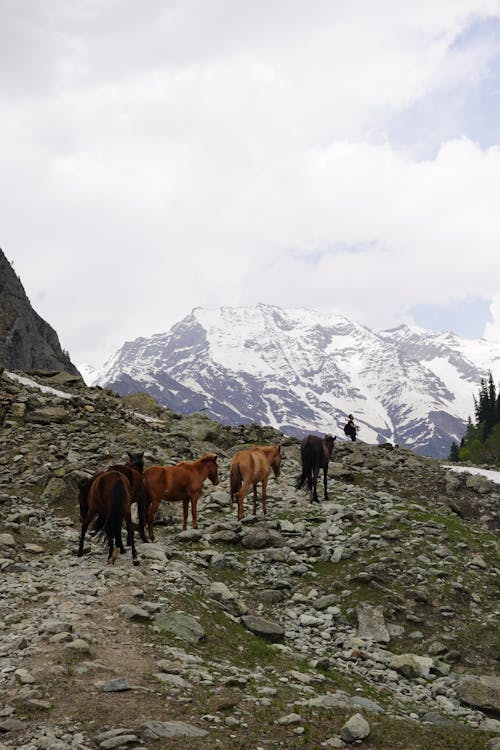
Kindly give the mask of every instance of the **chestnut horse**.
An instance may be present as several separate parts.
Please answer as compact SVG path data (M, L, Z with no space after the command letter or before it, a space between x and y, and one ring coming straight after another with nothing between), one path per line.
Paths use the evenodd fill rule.
M127 539L131 546L133 565L139 565L135 546L131 516L131 504L130 485L128 480L120 471L108 470L98 475L91 484L87 499L88 510L86 516L82 520L81 532L78 551L78 556L82 556L85 534L91 521L97 515L104 519L102 526L106 534L109 549L108 562L113 564L121 551L124 551L121 538L122 522L125 518L127 533Z
M114 465L103 471L115 470L121 472L128 480L130 485L131 503L137 502L138 510L138 517L139 533L142 541L147 542L144 530L145 520L145 501L146 501L144 484L142 474L144 467L143 452L139 453L131 453L127 452L129 459L127 464ZM102 471L97 473L88 479L83 479L79 484L79 493L80 521L85 518L88 512L88 496L92 482L104 472ZM92 534L98 533L103 527L105 522L105 518L98 513ZM121 552L124 553L125 549L121 547ZM129 539L126 544L130 544Z
M151 541L155 541L153 529L153 523L161 501L183 501L183 531L187 526L187 522L189 503L191 503L192 527L197 529L197 503L202 491L204 481L208 478L215 485L219 483L218 474L217 456L213 454L207 454L193 462L184 461L174 466L165 466L155 465L146 469L143 474L147 498L149 505L147 515L149 537Z
M296 488L301 489L306 482L310 495L310 502L318 502L317 487L317 481L319 472L322 467L323 471L323 475L324 497L326 502L328 500L327 489L327 474L328 466L336 439L337 438L326 434L324 438L313 435L308 435L301 441L301 447L302 472L296 481Z
M271 469L273 469L275 478L279 476L282 459L281 446L258 446L253 448L240 451L234 454L230 469L230 482L231 506L236 496L238 504L238 521L244 517L243 506L243 501L251 485L253 485L253 514L256 515L257 497L257 484L262 483L262 512L267 515L267 485Z

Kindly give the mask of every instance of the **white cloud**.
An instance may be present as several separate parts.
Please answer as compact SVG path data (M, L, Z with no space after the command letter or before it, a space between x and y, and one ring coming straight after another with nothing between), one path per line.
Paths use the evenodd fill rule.
M49 0L45 3L2 3L0 46L9 64L10 82L0 93L0 194L4 215L2 247L13 260L35 308L57 329L74 359L98 364L126 339L165 329L196 306L266 302L336 310L375 327L401 323L414 303L441 303L472 294L499 299L497 188L500 176L499 147L483 148L465 135L443 143L434 159L417 160L410 149L398 150L385 134L396 115L424 98L445 98L464 83L482 79L489 71L497 50L486 35L462 44L463 35L477 19L500 16L498 0L468 0L357 2L200 2L65 2ZM498 323L492 323L486 331L498 332Z

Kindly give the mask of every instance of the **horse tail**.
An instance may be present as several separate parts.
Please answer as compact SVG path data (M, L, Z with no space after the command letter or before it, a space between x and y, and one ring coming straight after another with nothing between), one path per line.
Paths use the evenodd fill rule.
M312 489L312 473L314 461L313 453L308 444L301 447L302 472L296 481L295 486L298 490L303 488L305 483L307 482L307 488L310 492Z
M238 460L236 460L231 464L230 471L230 485L231 505L234 498L240 489L242 485L242 476Z
M93 525L91 533L93 537L101 533L106 525L107 520L105 514L98 514Z
M311 468L310 466L306 467L304 465L301 475L297 479L295 485L295 489L299 490L303 488L305 483L307 483L307 488L309 491L312 490L312 479Z
M105 526L108 537L115 538L121 534L122 522L125 512L127 492L124 480L118 479L113 484L111 491L111 498Z

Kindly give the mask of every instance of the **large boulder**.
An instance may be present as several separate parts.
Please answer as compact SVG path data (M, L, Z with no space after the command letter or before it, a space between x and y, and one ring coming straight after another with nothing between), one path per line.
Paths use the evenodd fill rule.
M462 703L479 709L486 712L490 712L500 715L500 676L494 675L477 676L469 675L462 675L459 680L456 690L457 696Z

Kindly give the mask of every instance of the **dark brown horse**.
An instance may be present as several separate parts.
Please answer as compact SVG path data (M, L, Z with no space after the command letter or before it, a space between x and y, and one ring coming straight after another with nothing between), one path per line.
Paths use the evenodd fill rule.
M140 537L143 542L147 542L144 529L145 525L145 507L146 499L144 483L142 474L144 467L143 452L139 453L131 453L127 452L129 459L128 463L110 466L105 471L114 470L118 471L127 477L130 486L131 502L137 502L138 525ZM88 510L88 495L93 482L104 472L100 471L90 478L82 480L79 485L79 494L80 520L86 517ZM98 513L92 534L95 534L102 530L106 519ZM126 551L122 548L122 552Z
M243 501L250 487L253 486L253 514L256 515L257 499L257 484L262 483L262 512L267 515L267 485L271 469L273 469L275 478L279 476L282 459L281 446L257 447L239 451L233 455L230 470L230 482L231 504L236 496L238 507L238 521L244 517L243 508Z
M296 481L296 488L301 489L307 483L311 502L318 502L317 487L317 480L320 469L323 469L323 477L324 495L325 501L328 500L327 489L327 476L328 466L336 439L337 438L326 434L324 438L313 435L308 435L301 442L301 450L302 472Z
M127 531L127 540L131 547L133 565L139 565L135 546L131 516L131 498L129 481L121 472L114 470L107 470L96 477L92 483L87 498L88 512L82 520L81 532L78 551L78 556L83 556L83 551L85 534L91 521L98 515L105 520L102 526L108 541L108 562L114 563L120 552L124 550L121 537L122 523L125 519Z
M163 466L157 465L147 468L143 474L149 506L147 516L149 537L151 541L155 541L153 526L154 519L161 501L183 501L183 530L186 530L189 505L191 503L192 527L197 529L197 503L202 491L204 480L209 478L213 485L217 485L219 481L217 459L216 454L207 454L196 461L190 462L185 461L173 466Z

